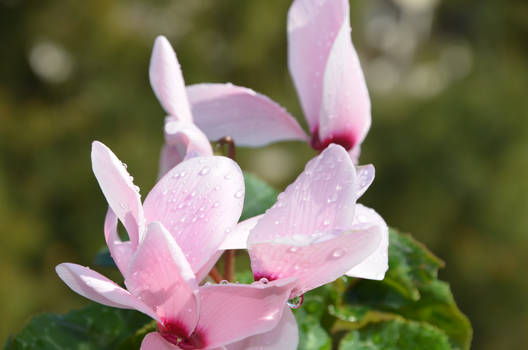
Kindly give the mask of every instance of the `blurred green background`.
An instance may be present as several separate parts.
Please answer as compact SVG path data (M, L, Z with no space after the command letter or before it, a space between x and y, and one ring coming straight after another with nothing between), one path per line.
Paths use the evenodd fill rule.
M32 314L43 311L63 312L86 302L62 284L52 269L57 263L67 261L89 265L103 242L102 228L106 203L91 172L90 141L102 140L125 162L144 196L155 182L164 114L148 84L148 66L153 39L164 33L176 49L187 83L232 81L270 96L302 121L302 113L286 66L286 17L289 0L166 0L148 1L0 0L0 301L0 342L13 332L17 332ZM523 349L528 343L528 282L524 268L528 263L528 1L351 0L353 36L367 78L373 105L373 125L363 147L361 163L375 163L378 176L361 201L379 211L390 225L412 233L448 263L441 277L450 281L461 309L469 315L475 330L473 349ZM255 172L280 189L292 180L315 153L304 143L283 143L261 149L238 150L241 168Z

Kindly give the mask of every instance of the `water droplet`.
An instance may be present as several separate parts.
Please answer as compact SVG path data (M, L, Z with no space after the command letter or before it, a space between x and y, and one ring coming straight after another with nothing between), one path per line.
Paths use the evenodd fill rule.
M274 222L276 224L274 225L279 225L280 224L280 220L279 222L278 220Z
M294 253L298 251L298 247L294 246L291 247L287 250L291 253Z
M234 198L241 198L243 196L244 192L241 190L240 190L236 192L234 196L236 197Z
M180 220L181 223L184 223L186 219L185 217L182 217Z
M123 166L126 170L127 168L127 164L123 162L122 163Z
M269 281L267 278L263 277L264 278L261 278L258 282L262 284L266 284L270 282Z
M339 185L336 185L335 189L337 190L335 191L340 191L342 188L342 186L338 184Z
M206 167L203 167L199 173L199 175L203 175L201 176L208 174L210 172L210 168L208 166L204 166Z
M215 202L213 205L213 207L217 208L219 206L219 202Z
M224 177L224 179L229 180L232 178L231 174L226 174Z
M335 258L339 258L341 257L346 253L344 249L337 249L332 253L332 257Z
M323 224L324 226L328 226L330 224L330 220L326 219L327 220L324 220Z
M290 308L294 309L298 309L303 303L304 299L304 295L300 295L302 296L294 297L296 298L289 299L287 303Z
M327 199L327 203L332 203L336 201L337 201L337 193L335 193Z
M229 281L225 280L221 280L219 283L219 284L224 285L230 284L229 283Z

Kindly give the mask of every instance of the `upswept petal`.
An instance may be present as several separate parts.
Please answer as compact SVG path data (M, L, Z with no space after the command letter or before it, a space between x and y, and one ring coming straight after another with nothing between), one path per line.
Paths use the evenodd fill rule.
M285 109L267 97L250 89L229 84L199 84L186 87L195 123L207 136L211 140L217 140L227 136L232 137L237 145L246 146L262 146L273 142L287 140L308 140L307 136L298 123Z
M110 207L125 227L129 236L133 249L136 248L142 234L144 223L144 216L138 187L133 184L132 178L128 173L125 166L107 146L95 140L92 144L92 152L91 154L93 171L98 181L102 191L107 200Z
M141 345L140 350L179 350L179 347L170 343L163 338L158 332L151 332L146 335L143 340Z
M281 321L269 332L256 335L226 346L227 350L293 350L297 349L299 338L297 322L290 308L285 305Z
M357 181L357 189L356 198L360 198L366 191L372 183L375 177L375 167L371 164L367 164L369 165L357 166L356 165Z
M274 328L280 320L287 300L295 281L294 279L285 279L264 284L259 282L249 285L236 284L212 285L200 287L200 317L195 330L196 334L202 334L206 349L209 349L234 342L256 334L264 333Z
M148 226L143 240L131 260L129 268L125 278L127 289L140 300L153 309L161 323L168 321L173 322L177 321L184 325L187 332L191 333L197 322L199 305L197 295L198 287L194 274L183 253L167 230L159 222L152 222ZM180 316L183 312L185 317Z
M309 161L304 170L295 181L280 194L277 201L272 208L268 209L251 232L248 239L248 244L270 242L283 237L297 237L301 240L312 235L337 229L345 230L351 227L353 222L357 189L355 168L345 149L338 145L330 144L320 155Z
M291 6L288 15L288 65L307 121L312 132L318 125L323 93L323 80L329 55L342 24L348 16L349 7L348 0L295 0Z
M167 39L163 36L158 36L155 41L151 58L149 70L149 76L151 85L158 99L165 110L170 115L176 117L181 121L192 122L192 116L190 110L182 74L175 52Z
M256 244L248 246L251 260L251 266L255 279L266 278L272 280L292 277L296 277L298 280L292 292L291 297L299 296L312 289L333 281L343 275L354 266L360 263L366 258L373 253L380 243L382 234L378 226L372 226L360 225L344 232L339 230L321 234L307 240L302 241L290 238L279 241Z
M319 118L320 123L319 130L319 138L324 143L329 140L338 140L353 147L362 142L368 132L371 123L370 100L365 80L357 54L351 42L349 18L348 0L335 2L342 2L345 8L343 14L344 18L329 55L324 72L323 87L323 93Z
M101 304L113 307L129 309L135 309L142 312L157 320L156 313L146 305L129 292L107 278L96 272L86 267L70 263L63 263L56 266L56 271L59 276L72 290L86 298Z
M247 249L247 242L250 232L256 225L258 221L264 214L253 217L238 223L229 233L225 241L221 245L219 249L225 249L223 250L232 249Z
M131 258L134 252L130 241L123 242L120 238L117 232L118 221L117 217L110 207L105 218L104 227L105 239L111 255L115 263L124 276L126 272Z
M169 231L184 252L195 273L199 271L210 259L227 236L229 230L235 226L241 214L244 196L244 182L242 173L238 165L227 157L195 157L179 164L168 172L164 177L160 179L146 198L144 204L145 217L150 222L159 220Z
M354 221L356 225L360 224L373 225L377 227L381 234L381 241L375 251L362 262L354 267L346 273L347 276L378 280L383 279L388 268L388 257L389 235L388 226L380 215L373 210L360 204L356 204L356 213Z

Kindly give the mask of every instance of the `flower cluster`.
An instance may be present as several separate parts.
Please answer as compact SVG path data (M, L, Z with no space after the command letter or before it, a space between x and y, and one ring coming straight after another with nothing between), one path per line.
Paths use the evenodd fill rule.
M288 15L289 66L312 135L310 144L321 153L309 162L298 178L279 195L276 203L262 215L238 223L244 202L244 180L241 169L232 159L213 155L210 141L230 136L237 145L258 146L281 140L310 140L292 116L270 99L249 89L227 84L200 84L186 87L173 49L164 37L156 38L150 65L150 82L167 115L164 128L166 142L161 152L160 179L143 201L124 164L102 143L94 141L92 149L92 169L110 206L104 224L105 239L112 257L124 278L125 289L89 268L69 263L56 266L57 275L75 292L96 302L113 307L135 309L148 315L158 323L157 331L145 335L141 349L296 349L298 342L297 324L291 309L300 306L287 300L300 299L309 290L333 281L343 275L382 280L387 267L388 229L382 218L375 211L355 202L374 180L373 165L356 166L360 145L370 126L370 102L359 62L350 38L348 0L294 0ZM249 285L223 281L217 284L203 283L224 250L247 249L255 282ZM117 232L118 220L125 227L129 240L122 240Z

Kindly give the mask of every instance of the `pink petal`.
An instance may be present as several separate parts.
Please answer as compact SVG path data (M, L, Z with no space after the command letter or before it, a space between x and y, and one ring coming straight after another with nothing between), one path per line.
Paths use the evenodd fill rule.
M192 332L197 321L198 311L197 284L193 273L183 253L167 230L159 222L152 222L148 226L143 240L140 244L130 263L129 269L125 277L125 284L130 292L153 309L161 322L179 322L185 326L187 332Z
M308 162L305 169L293 183L287 187L285 191L279 195L277 203L264 214L252 231L248 239L250 244L268 242L284 237L309 237L313 234L330 231L334 229L346 229L352 227L354 216L354 210L357 193L357 183L355 167L344 148L335 144L331 144L318 156Z
M181 349L177 346L172 344L167 341L157 332L151 332L146 335L143 340L141 345L140 350L176 350Z
M133 248L135 249L143 229L144 221L144 216L138 187L133 184L132 178L128 173L124 165L107 146L95 140L92 144L92 168L103 193L107 200L110 207L124 225L128 233Z
M355 223L360 224L373 225L377 227L377 230L381 232L381 241L376 250L362 262L354 267L345 274L349 276L370 279L379 280L383 279L388 268L388 255L389 235L388 226L379 214L372 209L366 207L357 203L356 208Z
M312 132L318 125L323 93L323 80L331 48L342 24L348 16L349 7L348 0L295 0L290 8L288 15L288 65L307 121Z
M329 55L324 73L323 88L320 115L319 138L324 144L330 140L353 147L361 143L365 137L370 127L371 119L369 94L357 54L351 42L349 18L348 0L338 0L343 6L342 13L343 19Z
M163 107L168 114L175 117L182 121L192 122L192 118L186 93L184 81L176 55L168 40L163 36L158 36L155 41L151 58L149 72L150 82L155 94Z
M179 147L165 144L162 147L160 155L160 162L159 173L158 178L160 178L164 175L175 166L184 160L184 155L186 152Z
M86 298L101 304L113 307L129 309L135 309L144 313L155 319L157 315L150 308L126 290L107 278L88 268L75 264L67 263L63 263L56 266L56 271L59 276L72 290Z
M118 224L117 217L113 211L109 207L105 218L104 227L105 239L110 252L113 259L116 264L123 275L126 273L130 259L134 252L130 241L124 242L121 240L117 232L117 228Z
M202 335L207 348L212 348L237 341L253 335L269 331L277 325L281 318L285 304L293 286L294 280L288 279L272 282L267 284L257 283L250 285L233 284L223 285L213 285L200 287L200 317L195 332Z
M148 221L160 221L169 231L187 257L195 273L199 271L210 259L225 239L229 230L235 226L241 214L244 196L244 182L241 170L236 163L226 157L198 157L189 159L179 164L167 173L155 186L147 197L144 203L145 215Z
M247 219L237 224L229 233L226 239L221 245L219 249L225 249L223 250L232 249L247 249L247 242L250 232L256 225L258 221L263 215L259 215L254 217Z
M297 349L299 339L297 322L292 312L288 306L285 306L281 320L271 331L250 337L229 345L227 346L227 350L293 350Z
M375 167L371 164L361 166L356 166L356 171L358 180L357 181L357 185L358 183L356 197L357 198L361 197L371 185L374 179L375 175Z
M210 140L217 140L230 135L237 145L248 146L262 146L273 142L285 140L307 140L307 136L297 122L285 109L267 97L257 93L252 90L230 84L200 84L187 87L187 91L195 122L206 134Z
M291 277L296 277L298 281L293 289L291 297L299 296L312 289L333 281L343 275L353 267L366 259L380 244L382 234L377 226L360 226L343 232L338 230L320 234L308 240L303 241L294 239L285 240L281 242L269 242L249 245L252 271L256 279L265 278L273 280Z
M200 156L213 156L213 151L211 145L205 134L192 123L180 121L173 117L167 117L165 120L165 126L164 128L166 144L162 150L160 166L160 177L179 163L185 159Z
M203 281L208 275L211 270L215 265L218 261L218 260L221 256L223 254L224 250L217 250L212 256L207 263L202 266L196 273L196 279L199 283Z

